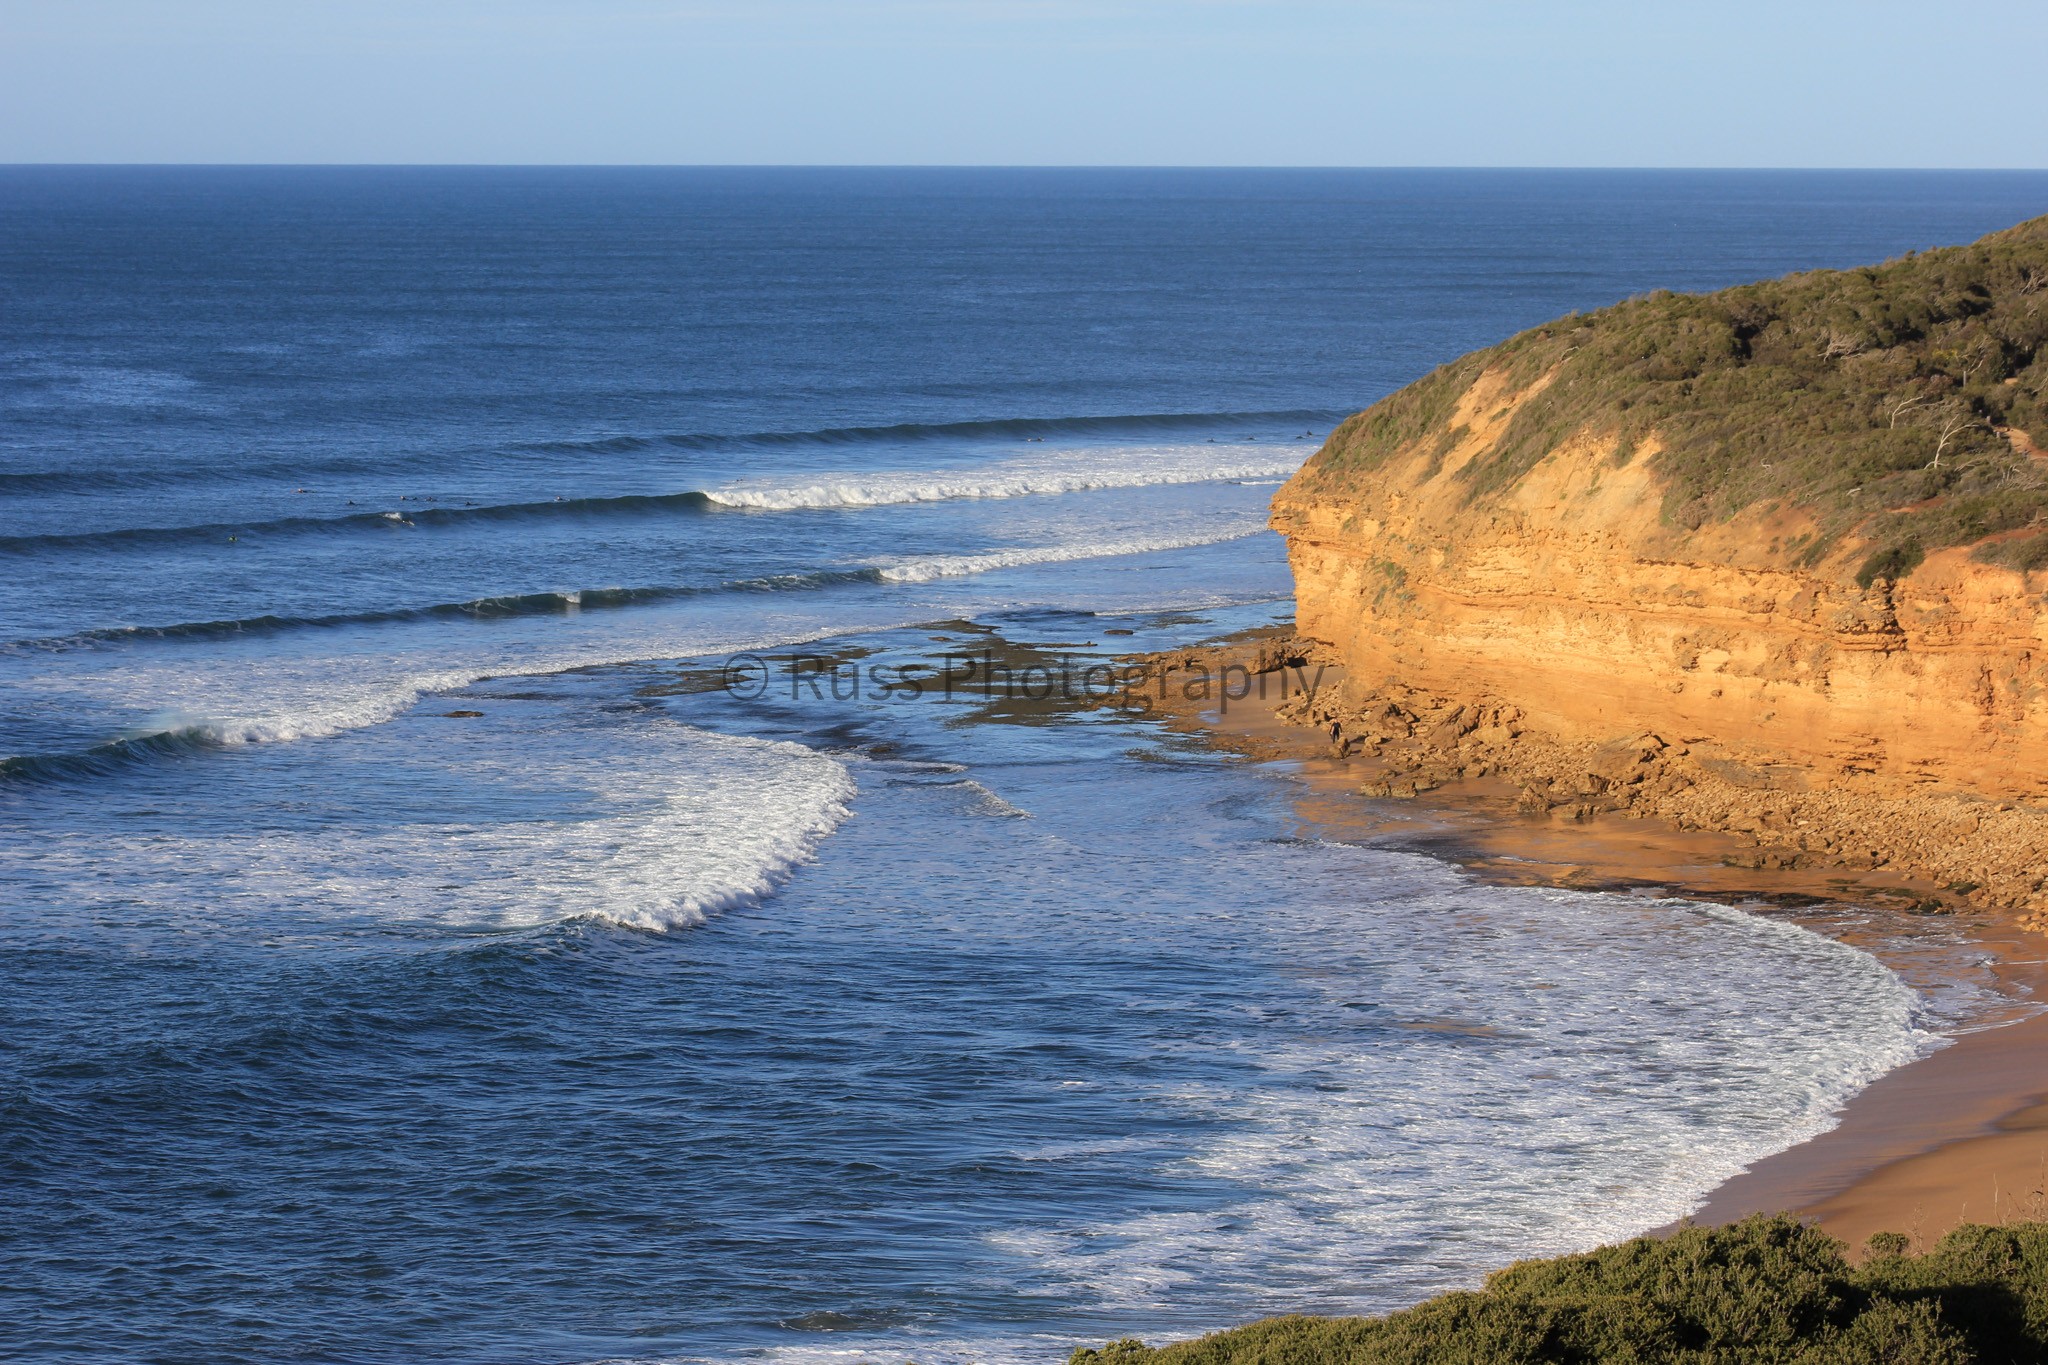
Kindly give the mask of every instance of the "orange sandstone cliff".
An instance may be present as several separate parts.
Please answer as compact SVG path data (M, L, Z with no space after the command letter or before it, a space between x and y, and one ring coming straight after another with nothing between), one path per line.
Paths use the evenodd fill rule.
M1707 296L1660 295L1554 323L1452 364L1344 424L1275 499L1272 524L1286 536L1297 588L1299 630L1346 664L1346 691L1306 718L1428 770L1519 775L1529 809L1574 814L1605 808L1742 832L1783 860L1890 866L1982 903L2048 908L2048 341L2048 218L1974 244L1855 272L1821 272Z

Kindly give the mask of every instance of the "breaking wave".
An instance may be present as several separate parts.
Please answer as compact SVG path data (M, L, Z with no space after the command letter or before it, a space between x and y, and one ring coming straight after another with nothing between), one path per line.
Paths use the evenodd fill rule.
M769 511L870 507L959 500L1055 495L1097 490L1283 477L1292 474L1302 461L1294 456L1226 462L1185 458L1160 461L1104 463L1093 468L1071 461L1028 466L1010 465L988 470L949 474L917 473L869 475L851 479L797 484L728 487L705 495L712 503L727 507Z
M1139 555L1223 543L1264 533L1264 526L1240 524L1205 535L1030 547L966 556L943 556L819 572L739 580L707 588L649 587L538 593L411 609L320 618L269 617L90 632L67 638L14 644L7 651L86 647L153 638L186 639L411 620L554 614L601 606L624 606L720 592L767 592L812 589L838 584L905 585L1013 568ZM136 762L223 747L324 737L387 722L431 694L456 690L489 676L541 674L633 662L658 655L630 648L577 651L505 665L414 671L379 683L350 678L330 692L311 681L305 687L319 695L300 704L227 717L168 712L120 736L79 751L0 757L0 781L73 778L103 775ZM792 639L730 643L731 651L799 642ZM704 653L702 643L680 653Z
M120 551L223 541L234 538L404 534L419 529L521 521L681 516L729 511L766 512L864 508L963 500L1048 496L1098 490L1285 478L1301 465L1300 448L1268 457L1221 460L1211 451L1119 452L1110 459L1062 451L1060 460L1013 461L974 470L884 472L818 482L738 484L713 489L469 506L429 503L327 516L296 516L253 521L0 536L0 554L25 556L63 550Z
M1263 524L1244 524L1209 534L1031 547L972 555L942 556L834 569L759 576L706 585L617 586L496 595L456 602L312 616L279 615L93 629L66 636L12 642L0 647L0 653L26 653L148 640L203 640L367 625L436 620L476 620L573 614L581 611L621 608L723 594L800 592L851 584L904 584L1037 565L1126 556L1224 543L1263 533Z
M1201 536L1143 538L1119 542L1026 548L974 555L940 556L896 563L876 570L878 577L885 582L912 583L1039 564L1069 562L1080 559L1122 557L1218 544L1262 534L1266 529L1261 523Z

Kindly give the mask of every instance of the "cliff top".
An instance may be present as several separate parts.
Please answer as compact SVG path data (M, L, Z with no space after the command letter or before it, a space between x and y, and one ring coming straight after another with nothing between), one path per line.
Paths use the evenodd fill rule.
M1456 468L1469 504L1494 500L1568 441L1601 441L1617 467L1645 457L1663 489L1663 520L1678 534L1750 514L1801 512L1812 529L1784 541L1784 556L1814 566L1852 538L1871 547L1856 573L1859 582L1906 576L1934 549L1974 544L1976 557L2024 570L2048 567L2048 216L1962 246L1918 253L1870 268L1807 272L1703 295L1658 292L1591 313L1569 315L1452 362L1341 424L1296 483L1303 495L1339 494L1395 455L1429 444L1438 462L1472 433L1458 417L1480 377L1491 375L1512 398L1492 420L1507 419L1480 454Z

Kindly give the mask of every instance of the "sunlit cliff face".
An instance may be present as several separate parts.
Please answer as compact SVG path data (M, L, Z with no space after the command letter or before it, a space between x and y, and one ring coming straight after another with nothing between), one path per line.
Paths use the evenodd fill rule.
M1798 510L1768 505L1694 531L1670 523L1650 441L1618 465L1613 439L1569 438L1513 483L1475 498L1458 470L1487 452L1515 409L1541 386L1509 392L1496 372L1482 373L1438 428L1363 472L1329 470L1322 453L1275 497L1273 523L1288 539L1303 632L1336 647L1358 689L1392 680L1429 691L1494 695L1522 707L1533 724L1562 736L1601 741L1650 730L1759 770L1778 769L1774 783L1892 793L1952 791L2002 798L2048 794L2048 610L2035 575L1974 561L1967 547L1938 551L1906 578L1858 587L1855 571L1870 543L1852 535L1810 568L1782 549L1806 528Z

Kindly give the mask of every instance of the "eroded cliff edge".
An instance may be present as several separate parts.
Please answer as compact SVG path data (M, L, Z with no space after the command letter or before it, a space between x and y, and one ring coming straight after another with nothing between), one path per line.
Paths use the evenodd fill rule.
M1973 243L1856 271L1814 272L1703 296L1656 295L1549 324L1443 367L1343 424L1274 501L1273 525L1288 538L1301 630L1347 666L1343 695L1321 697L1303 717L1423 778L1478 769L1523 780L1525 808L1564 816L1614 809L1749 834L1770 859L1896 867L1984 903L2048 910L2048 237L2047 217Z

